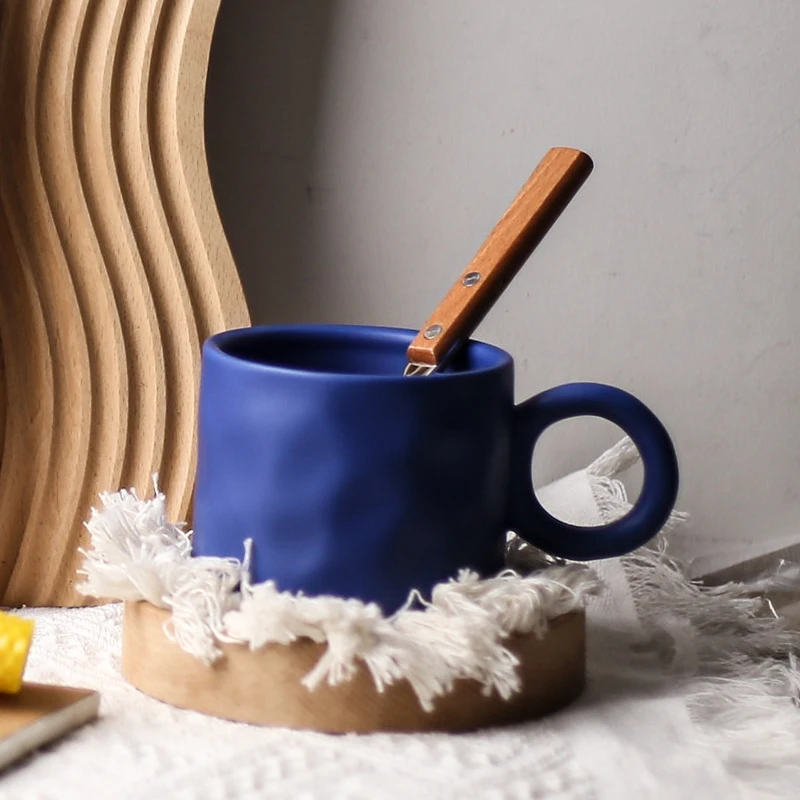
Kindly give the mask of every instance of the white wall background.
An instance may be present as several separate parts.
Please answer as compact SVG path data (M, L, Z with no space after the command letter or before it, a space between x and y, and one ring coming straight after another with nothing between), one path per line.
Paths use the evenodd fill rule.
M697 571L726 564L746 544L755 552L800 536L800 52L800 4L794 0L673 0L659 4L628 0L227 0L220 11L209 76L207 131L209 159L221 212L256 322L335 321L419 326L453 281L549 146L563 145L583 148L594 157L596 171L479 330L479 336L509 349L517 359L519 399L549 386L577 379L613 383L636 393L656 411L673 434L682 467L681 507L692 512ZM537 475L545 479L582 464L616 438L609 427L570 424L536 448Z

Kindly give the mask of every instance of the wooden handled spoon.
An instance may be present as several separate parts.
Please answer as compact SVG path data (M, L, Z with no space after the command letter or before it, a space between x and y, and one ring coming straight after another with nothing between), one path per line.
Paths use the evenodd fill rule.
M593 163L587 154L572 148L552 148L545 156L459 278L446 295L408 348L407 355L409 362L403 374L409 376L426 376L441 367L458 346L469 338L592 171Z

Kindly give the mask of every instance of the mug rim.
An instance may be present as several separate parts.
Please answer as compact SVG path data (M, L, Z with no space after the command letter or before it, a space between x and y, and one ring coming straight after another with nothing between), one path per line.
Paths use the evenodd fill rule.
M231 329L219 332L207 338L203 345L204 355L213 354L218 358L235 363L245 368L264 372L349 381L357 380L384 381L408 380L401 371L397 375L376 373L343 372L285 366L281 364L258 361L229 352L226 348L236 343L251 341L265 336L320 337L354 340L358 337L402 345L405 350L419 331L413 329L389 326L350 324L297 324L259 325ZM434 372L427 379L435 378L437 383L490 374L513 365L513 358L508 352L497 346L475 339L469 339L463 346L475 351L489 362L478 367L454 372Z

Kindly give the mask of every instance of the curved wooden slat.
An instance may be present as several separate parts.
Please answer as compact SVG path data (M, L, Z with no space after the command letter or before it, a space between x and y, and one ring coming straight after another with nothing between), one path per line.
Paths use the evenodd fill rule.
M7 409L3 459L0 474L0 528L3 532L0 577L4 591L9 584L29 523L38 481L50 465L55 423L54 413L55 379L53 367L52 336L47 324L47 274L52 262L52 235L31 165L36 159L30 154L35 142L31 124L42 39L47 15L41 4L5 3L0 41L0 98L2 134L0 140L0 204L3 214L0 223L0 256L3 262L1 291L0 334L6 368Z
M86 601L72 590L84 522L100 491L135 485L144 494L155 471L170 500L170 517L187 518L195 469L195 410L201 341L213 332L249 322L243 293L217 214L207 172L202 121L208 55L219 0L0 0L0 263L0 342L2 346L0 501L0 602L10 605L80 604Z

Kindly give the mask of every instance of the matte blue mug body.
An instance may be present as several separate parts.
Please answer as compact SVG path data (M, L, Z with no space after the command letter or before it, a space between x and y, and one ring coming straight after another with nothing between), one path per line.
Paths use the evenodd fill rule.
M504 350L474 340L464 345L445 371L426 377L404 378L405 353L415 331L377 327L320 325L246 328L212 336L203 347L199 418L199 451L194 513L194 555L242 557L244 539L253 539L252 581L274 580L279 589L311 595L329 594L378 603L388 614L402 606L412 588L428 595L433 586L468 568L486 576L502 570L505 535L509 529L552 554L580 560L619 555L643 544L661 528L674 504L678 483L675 453L664 427L642 403L621 390L597 384L572 384L547 391L515 407L513 397L513 360ZM633 437L643 457L645 477L640 497L630 515L604 528L577 528L554 519L538 503L531 484L531 453L541 431L558 420L585 414L600 416L617 423Z

